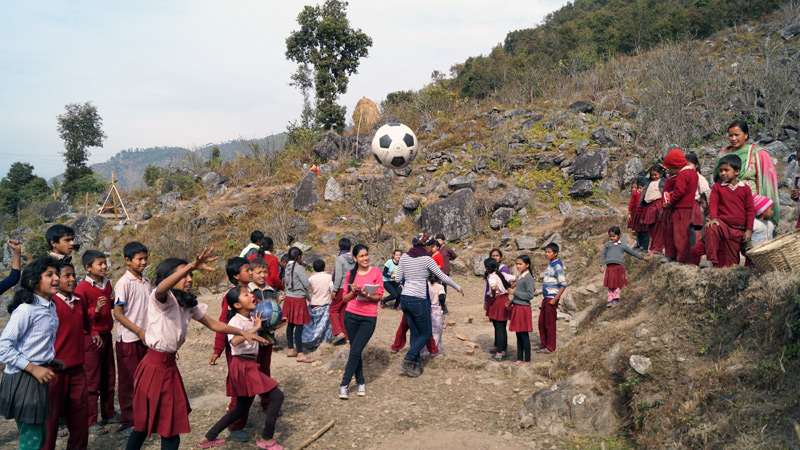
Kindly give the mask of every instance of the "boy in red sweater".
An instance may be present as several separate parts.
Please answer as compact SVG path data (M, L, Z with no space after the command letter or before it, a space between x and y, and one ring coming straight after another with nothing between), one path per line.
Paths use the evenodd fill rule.
M684 264L689 262L691 247L690 243L691 219L695 194L699 180L698 175L693 166L689 165L682 151L678 149L672 149L664 159L664 165L668 173L668 178L665 183L664 190L663 216L664 224L665 262L676 262Z
M130 242L123 247L123 254L128 270L117 282L114 287L115 298L113 310L113 315L119 323L115 346L118 371L118 397L120 409L120 425L118 431L125 436L129 436L134 429L133 405L134 389L134 375L139 363L145 355L147 350L144 340L147 321L148 301L152 288L151 282L143 275L148 263L148 249L140 242Z
M750 241L755 217L752 190L737 178L741 168L741 159L735 155L726 155L720 159L718 166L720 182L714 184L711 191L709 202L709 222L706 226L705 237L705 251L707 259L717 267L726 267L737 265L740 260L740 254L743 244Z
M85 365L88 393L88 421L89 433L97 435L108 434L103 425L110 423L118 423L119 419L114 410L115 365L113 351L111 331L113 326L113 318L111 312L112 285L105 276L108 268L105 254L96 250L87 250L82 257L82 263L88 275L75 289L75 293L86 301L89 315L94 322L101 341L97 344L87 333L84 337L85 347ZM101 403L101 424L97 421L98 403L98 396Z
M281 273L281 266L276 256L272 254L274 247L274 242L270 237L266 236L260 240L260 247L258 253L252 257L247 259L251 261L260 255L266 262L267 266L267 271L266 282L268 286L272 288L272 292L267 294L272 295L272 297L268 296L264 298L276 300L278 291L284 289Z
M92 318L89 314L86 302L81 298L73 294L76 284L75 269L69 262L62 264L58 292L52 298L59 321L54 347L57 359L62 360L66 367L49 385L49 392L51 409L46 424L46 435L44 449L51 450L55 448L60 417L64 416L69 434L67 449L85 449L88 445L87 414L87 392L86 375L84 367L85 358L84 335L89 336L97 344L101 343Z

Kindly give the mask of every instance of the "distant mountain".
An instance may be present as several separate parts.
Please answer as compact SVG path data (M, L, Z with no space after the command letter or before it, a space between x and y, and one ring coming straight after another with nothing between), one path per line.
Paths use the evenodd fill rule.
M117 185L119 189L128 190L139 188L145 186L142 178L146 166L155 166L163 168L184 166L188 165L187 159L193 152L188 149L180 147L152 147L141 149L137 148L120 151L106 162L91 165L92 170L102 174L110 180L113 170L115 177L118 181ZM237 140L214 144L208 144L195 150L203 160L209 160L213 146L219 147L221 157L226 160L232 160L238 155L245 155L250 154L248 143L259 141L272 152L282 149L286 140L286 133L282 133L259 139L249 140Z

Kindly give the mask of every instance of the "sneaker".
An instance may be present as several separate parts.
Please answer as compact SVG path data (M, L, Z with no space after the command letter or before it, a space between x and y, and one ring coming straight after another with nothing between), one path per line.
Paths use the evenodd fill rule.
M387 307L387 305L385 303L381 302L380 304L380 308L382 309L386 309Z
M249 442L249 438L246 432L242 430L228 430L228 434L231 439L238 442Z
M348 391L348 387L346 386L340 386L338 390L338 398L343 400L347 400L349 398Z
M357 387L357 395L360 397L364 397L367 395L366 386L365 384L359 384Z
M443 311L444 316L445 315L449 315L450 314L449 310L445 308Z
M498 362L502 362L504 360L505 354L501 353L496 353L496 354L488 358L491 360Z
M422 372L420 372L415 369L414 362L403 359L400 364L399 367L402 373L410 377L414 378L420 376Z

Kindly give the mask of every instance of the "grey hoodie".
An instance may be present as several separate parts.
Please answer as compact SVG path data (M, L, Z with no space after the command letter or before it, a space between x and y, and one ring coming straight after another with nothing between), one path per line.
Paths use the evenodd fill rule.
M335 262L333 278L333 284L331 289L334 293L341 289L346 275L349 271L353 269L356 265L351 253L343 253L338 256Z
M293 261L289 261L285 267L284 284L286 291L286 296L298 298L304 298L309 296L308 291L310 284L302 264L297 264Z

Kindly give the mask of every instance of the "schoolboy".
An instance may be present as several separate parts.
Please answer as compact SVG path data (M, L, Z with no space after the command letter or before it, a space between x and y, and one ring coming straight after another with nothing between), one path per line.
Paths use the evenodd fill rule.
M226 273L231 284L235 286L249 287L252 280L252 270L250 262L245 257L235 257L229 259L226 263ZM213 353L209 361L209 365L216 365L216 361L223 352L225 352L226 362L229 367L232 356L230 348L227 344L227 334L223 333L216 333L214 345ZM248 442L249 438L243 430L247 420L247 414L241 419L231 424L228 428L228 432L231 439L238 442ZM228 306L224 295L222 301L221 313L219 319L220 322L227 323ZM236 402L236 397L232 397L227 411L231 411L235 408ZM264 398L262 396L262 406Z
M343 284L346 274L356 266L355 262L351 254L352 242L346 238L341 238L338 244L339 250L339 254L335 262L333 277L333 284L331 288L331 303L329 309L331 323L334 336L332 342L334 345L339 344L347 339L346 332L344 326L344 308L347 306L343 299L344 295Z
M134 374L139 363L145 355L147 348L144 341L147 321L147 306L152 287L151 282L143 275L148 263L148 248L140 242L130 242L123 247L123 254L127 270L114 287L115 297L113 315L119 323L115 346L118 371L118 399L120 407L120 425L118 431L125 436L130 436L134 426L133 407L134 385Z
M74 294L76 283L75 269L71 263L65 262L61 268L59 276L60 281L58 289L52 300L55 306L59 322L54 345L56 359L62 360L66 367L49 385L49 393L51 409L46 424L46 435L43 449L53 450L55 446L60 418L64 416L69 436L66 448L75 449L84 449L88 447L87 410L87 381L84 367L85 359L84 335L89 336L97 345L102 343L88 310L87 303L80 297Z
M688 263L690 259L691 244L690 239L692 213L694 206L699 177L693 166L688 163L683 152L679 149L673 149L666 156L663 164L669 175L664 187L664 198L663 209L665 256L661 261L668 262Z
M88 275L75 289L75 293L86 301L89 314L94 322L101 341L99 345L93 341L89 335L84 336L86 356L85 366L87 379L88 399L88 424L90 434L100 435L108 432L102 425L119 422L119 417L115 414L114 403L115 367L111 332L113 325L111 310L112 288L110 280L105 276L108 268L106 256L98 250L87 250L82 257L82 264ZM102 422L98 424L98 397L101 404L100 411Z
M263 232L258 230L254 230L250 236L250 242L241 252L239 256L248 259L257 253L260 247L260 241L264 236Z
M260 240L260 253L263 253L263 258L267 265L267 273L266 282L272 289L273 300L277 298L277 291L282 290L283 288L281 264L279 262L276 256L272 253L274 250L274 242L270 237L266 236Z
M45 238L50 248L49 255L60 261L71 262L73 251L77 250L74 240L75 232L71 227L61 224L57 224L48 228L45 234Z
M556 330L557 310L560 299L564 292L567 286L563 263L558 258L559 250L559 246L553 242L544 247L545 256L549 264L544 273L542 287L544 297L540 307L540 313L538 319L538 323L540 338L540 348L537 352L544 353L550 353L556 350Z
M268 272L268 264L265 259L257 257L249 261L251 272L251 281L248 285L248 287L255 297L256 301L265 300L271 300L276 298L275 291L267 282Z
M728 267L738 264L743 244L751 240L755 217L752 190L744 183L739 180L738 176L741 169L741 160L738 156L730 154L722 157L718 164L719 177L720 181L713 185L709 200L709 221L706 226L705 237L705 251L707 260L717 267Z

